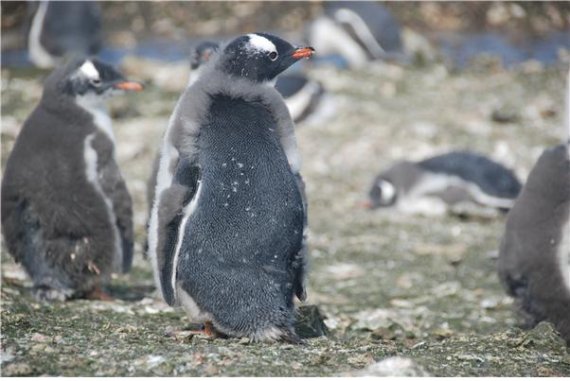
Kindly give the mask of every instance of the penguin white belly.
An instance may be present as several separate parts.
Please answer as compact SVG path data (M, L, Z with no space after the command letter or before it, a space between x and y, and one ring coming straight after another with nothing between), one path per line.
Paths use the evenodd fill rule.
M560 265L560 269L562 273L567 289L570 290L570 227L570 221L567 221L563 227L561 241L559 244L557 255Z
M177 241L174 256L172 263L172 273L171 284L173 290L177 290L176 284L177 276L177 267L179 259L180 252L182 245L185 233L187 223L189 219L197 208L202 187L202 183L198 180L198 187L195 195L188 205L184 208L183 213L183 217L179 227ZM175 295L175 299L177 299L177 295Z
M191 321L197 323L203 323L207 321L212 321L213 319L212 315L200 309L192 297L185 291L180 287L175 288L179 303L188 315Z
M419 182L408 193L408 198L419 198L428 197L433 198L434 194L443 192L450 187L456 187L464 190L468 192L474 202L481 205L496 208L501 208L510 209L514 203L514 199L496 197L486 193L476 184L465 180L457 176L440 173L430 173L423 176Z
M286 104L293 120L295 120L300 117L310 104L313 96L319 91L319 87L317 83L313 82L308 82L301 90L292 96L285 99Z
M105 106L102 102L100 98L98 98L93 95L88 95L86 96L80 96L76 98L77 104L92 115L94 122L98 129L99 129L106 134L113 144L115 144L115 138L114 133L112 127L112 122L110 117Z
M120 269L122 262L123 254L120 236L116 222L117 220L111 200L106 196L99 182L98 163L98 155L92 144L93 139L95 138L95 134L89 134L84 142L84 155L86 170L86 176L88 181L93 184L94 187L105 202L108 218L113 230L113 237L115 249L115 254L113 258L113 267L116 269Z
M159 169L157 174L153 204L149 221L148 236L148 256L150 259L157 288L160 295L163 296L160 278L160 272L158 266L157 249L158 243L158 210L162 192L170 186L174 175L171 171L171 162L178 160L179 154L175 147L170 144L167 138L168 134L167 130L160 153Z

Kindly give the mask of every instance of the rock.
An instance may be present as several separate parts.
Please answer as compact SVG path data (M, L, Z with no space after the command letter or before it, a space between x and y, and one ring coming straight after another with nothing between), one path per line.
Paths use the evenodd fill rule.
M298 335L302 338L313 338L327 335L328 329L324 322L325 316L321 312L318 306L314 305L306 305L298 308L297 312L298 316L295 325L295 329Z
M325 271L329 276L335 280L344 280L348 279L359 278L365 274L365 270L360 266L356 264L350 263L337 263L326 268Z
M520 120L520 116L517 109L512 106L507 105L503 105L494 109L491 114L491 119L498 123L514 123Z
M6 364L8 365L2 367L2 376L27 376L31 375L32 371L32 370L31 366L26 363L12 363L10 364Z
M408 358L397 356L399 357L390 357L369 366L363 370L346 375L348 376L373 377L428 377L431 375L420 366L412 360Z

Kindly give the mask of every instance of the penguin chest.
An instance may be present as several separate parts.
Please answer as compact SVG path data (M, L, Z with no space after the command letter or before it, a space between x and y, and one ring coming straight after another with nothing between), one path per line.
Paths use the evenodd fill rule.
M84 148L85 176L87 181L95 190L104 202L107 218L107 222L112 227L113 239L115 250L113 263L115 268L119 268L122 261L122 248L120 235L117 224L117 218L114 210L114 206L110 195L106 193L101 181L102 177L102 170L105 164L109 160L113 160L112 155L112 146L106 137L99 132L95 132L87 136L84 142ZM107 149L103 150L99 147L101 144L106 145Z

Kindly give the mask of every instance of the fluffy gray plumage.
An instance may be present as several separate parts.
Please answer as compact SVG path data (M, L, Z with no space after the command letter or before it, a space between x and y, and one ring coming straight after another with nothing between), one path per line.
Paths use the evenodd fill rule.
M2 184L2 230L9 253L24 267L33 280L36 297L40 299L64 299L85 294L106 281L112 271L129 269L132 261L133 235L131 199L114 158L114 144L107 134L96 126L92 115L76 103L74 90L87 91L87 86L76 73L83 59L56 70L46 79L42 100L25 122L7 162ZM122 77L105 64L93 61L101 76L101 87ZM90 151L98 184L98 188L90 181L86 146Z
M224 70L226 57L221 53L215 55L205 67L199 78L182 95L171 117L162 147L154 200L149 226L149 256L153 263L156 283L166 301L172 305L183 305L194 319L213 322L216 329L231 336L245 336L254 339L296 339L293 327L293 294L304 300L306 202L292 120L280 94L272 86L230 74Z
M526 319L526 325L531 327L543 320L551 321L556 327L566 341L570 344L570 168L569 145L564 144L551 149L545 150L532 170L524 187L514 206L509 213L503 238L501 242L498 269L501 282L509 294L515 298L520 309Z

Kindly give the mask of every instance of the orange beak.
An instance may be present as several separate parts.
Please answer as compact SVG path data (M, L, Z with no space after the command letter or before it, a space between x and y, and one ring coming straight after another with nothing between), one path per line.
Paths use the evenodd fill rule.
M311 57L314 53L315 52L314 48L310 47L302 47L304 48L299 48L294 51L292 55L293 58L296 59L307 58Z
M127 81L123 81L125 82L120 82L114 85L115 88L127 91L142 91L143 89L143 85L137 82Z

